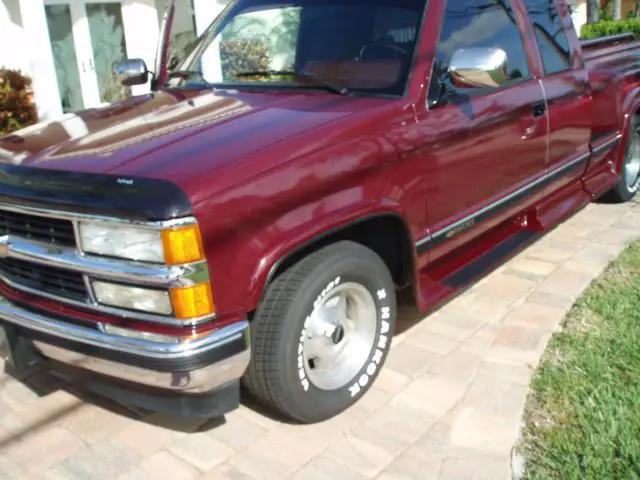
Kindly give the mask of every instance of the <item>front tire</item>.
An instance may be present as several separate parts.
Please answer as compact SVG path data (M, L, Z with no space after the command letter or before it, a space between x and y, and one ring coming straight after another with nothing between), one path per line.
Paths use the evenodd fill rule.
M387 267L377 254L362 245L347 241L341 241L318 250L287 269L268 286L251 325L252 359L243 381L251 394L266 406L279 412L289 418L304 423L313 423L335 416L349 407L365 394L376 378L387 356L395 327L396 313L395 286Z

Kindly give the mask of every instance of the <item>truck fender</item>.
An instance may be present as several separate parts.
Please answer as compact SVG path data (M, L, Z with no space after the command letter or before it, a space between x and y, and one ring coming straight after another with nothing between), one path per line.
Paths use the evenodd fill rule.
M406 238L412 239L404 213L396 202L384 201L376 204L358 205L348 211L335 211L321 218L317 218L296 227L294 236L290 230L268 250L256 260L254 273L248 286L248 296L251 305L257 306L261 299L267 285L271 282L279 268L298 254L309 248L324 241L331 243L331 238L348 229L370 220L385 217L392 217L400 221L405 230ZM410 274L415 278L416 253L414 245L412 241L407 246L410 250Z

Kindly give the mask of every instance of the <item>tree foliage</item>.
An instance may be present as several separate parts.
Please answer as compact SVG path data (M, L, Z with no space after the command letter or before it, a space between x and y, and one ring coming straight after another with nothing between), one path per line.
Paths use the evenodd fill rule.
M32 97L32 83L31 79L18 70L6 69L0 69L0 136L6 135L25 127L35 124L38 120L37 113Z

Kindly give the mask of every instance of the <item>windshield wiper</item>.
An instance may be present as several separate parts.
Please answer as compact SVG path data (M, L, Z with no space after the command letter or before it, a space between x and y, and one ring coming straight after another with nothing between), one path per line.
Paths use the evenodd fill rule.
M241 77L255 77L272 75L273 76L290 76L312 80L315 84L323 87L330 92L341 95L347 95L350 91L345 87L338 87L324 80L309 72L301 71L303 72L270 70L264 70L260 71L251 71L234 74L236 78Z
M179 78L183 82L188 82L190 79L193 83L197 83L200 88L203 86L209 87L213 87L214 84L204 79L202 72L189 70L176 70L167 72L167 78L170 79L175 78Z
M175 70L173 71L169 71L167 75L170 78L181 77L179 78L188 79L196 76L198 77L202 77L202 73L198 71L184 70Z

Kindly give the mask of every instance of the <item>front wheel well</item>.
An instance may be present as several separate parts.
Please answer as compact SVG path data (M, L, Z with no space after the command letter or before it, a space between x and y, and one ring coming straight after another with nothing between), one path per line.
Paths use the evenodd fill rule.
M381 258L389 270L396 286L401 289L413 283L413 248L409 232L404 222L397 214L385 214L372 217L349 224L311 241L289 253L272 267L267 280L266 285L270 283L285 270L305 256L330 244L346 240L355 242L371 249Z

